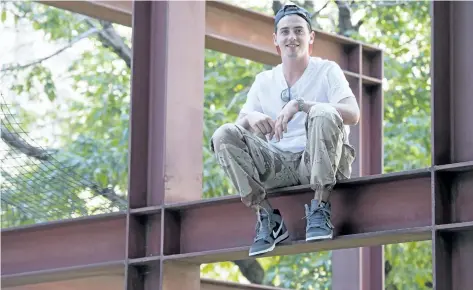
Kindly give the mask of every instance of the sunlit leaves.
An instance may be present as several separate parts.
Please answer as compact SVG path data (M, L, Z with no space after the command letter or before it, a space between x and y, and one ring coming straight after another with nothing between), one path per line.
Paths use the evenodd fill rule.
M265 282L285 289L316 290L327 290L331 289L331 257L330 252L317 252L311 253L269 258L263 258L259 259L264 267L266 266L266 273ZM268 259L271 260L271 264L265 265L264 260Z

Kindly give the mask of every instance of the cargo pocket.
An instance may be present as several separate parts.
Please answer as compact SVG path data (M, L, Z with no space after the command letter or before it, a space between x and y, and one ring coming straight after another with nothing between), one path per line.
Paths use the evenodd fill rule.
M337 172L337 179L340 180L346 179L350 178L352 171L352 164L354 161L356 157L356 153L354 147L349 144L345 143L344 143L342 147L342 154Z

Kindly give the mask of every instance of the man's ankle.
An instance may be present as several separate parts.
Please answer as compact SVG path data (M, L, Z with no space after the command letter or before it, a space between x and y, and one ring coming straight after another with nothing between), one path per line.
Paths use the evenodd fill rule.
M317 200L323 202L327 202L332 191L326 188L322 188L324 189L318 189L315 191L314 198L312 199Z
M268 212L268 213L272 213L273 212L273 208L269 202L269 200L267 199L265 199L261 201L258 206L261 208L262 208Z
M324 206L330 204L330 202L326 199L321 199L321 200L317 198L313 198L312 201L314 201L317 205Z

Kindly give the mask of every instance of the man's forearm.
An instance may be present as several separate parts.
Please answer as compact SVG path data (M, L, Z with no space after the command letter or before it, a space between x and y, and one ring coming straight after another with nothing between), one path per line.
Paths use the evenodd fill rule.
M345 125L355 125L358 123L359 119L359 111L358 107L351 105L353 104L335 103L337 104L331 103L323 103L333 106L340 114L342 118ZM304 101L303 111L308 114L313 106L317 104L317 102L308 101Z

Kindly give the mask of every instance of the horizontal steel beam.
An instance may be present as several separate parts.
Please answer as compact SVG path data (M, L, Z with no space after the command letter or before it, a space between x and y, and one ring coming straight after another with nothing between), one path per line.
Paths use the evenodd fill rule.
M124 260L125 256L125 244L126 214L120 213L65 221L49 223L27 227L2 230L2 278L7 275L12 275L24 273L39 273L55 269L66 270L93 264L109 263Z
M88 281L94 277L122 277L120 283L123 283L124 266L125 260L98 264L97 264L68 267L20 273L8 275L2 275L1 285L2 283L2 289L13 288L15 290L20 290L20 286L28 285L28 290L34 289L33 283L42 289L54 289L53 285L61 285L61 289L74 289L72 284L75 284L78 280ZM47 285L51 287L44 288L43 285ZM90 287L86 288L80 288L83 289L90 289Z
M305 243L304 236L303 204L310 200L311 194L305 186L293 187L269 192L272 205L281 209L291 234L291 239L269 255L280 255L377 245L431 239L434 232L463 232L473 228L473 210L467 208L472 204L466 189L473 181L471 162L404 172L355 178L338 184L332 198L334 222L337 236L332 241ZM126 247L125 243L126 213L112 214L12 229L2 230L2 285L9 286L34 282L80 278L95 274L114 272L125 263ZM132 215L139 219L157 215L163 216L163 253L129 260L132 266L159 264L159 260L168 261L174 260L197 263L234 260L248 257L248 248L252 241L255 221L254 212L243 206L237 196L232 196L193 202L169 204L159 207L151 207L136 211ZM442 180L452 180L463 202L456 205L455 216L441 224L432 224L431 175L439 175ZM178 240L168 238L178 236Z
M47 5L62 9L81 14L91 17L120 24L126 26L131 26L133 5L132 1L92 1L86 0L84 1L36 1L38 2Z
M267 286L252 284L244 284L229 282L225 282L217 280L211 279L201 279L201 290L283 290L283 288L282 288Z
M2 290L61 290L65 289L72 290L84 290L123 289L123 284L124 278L123 267L121 267L121 271L117 271L106 273L103 272L95 273L96 269L91 267L90 272L91 275L87 277L45 282L40 281L32 285L28 285L24 284L20 285L2 285ZM242 284L238 283L221 281L213 279L204 278L200 280L200 289L203 290L283 290L285 289L275 287L253 284Z
M305 243L305 234L304 203L309 203L314 194L305 186L295 187L268 193L274 207L280 209L291 236L288 242L269 255L282 255L324 250L377 245L403 241L429 239L432 218L431 211L431 173L429 168L413 172L389 174L356 178L340 183L331 196L333 220L336 238L332 241ZM180 246L164 253L167 259L181 259L198 263L221 261L245 258L254 235L255 215L251 210L243 206L238 197L228 198L165 206L164 226L168 226L167 217L176 221L174 229L169 229L170 232L180 231Z
M274 65L281 62L272 40L273 27L273 17L218 1L206 1L206 9L205 48L266 64ZM37 1L48 5L127 26L131 26L132 20L132 1ZM326 58L335 61L343 67L349 60L344 58L346 46L353 46L362 45L366 51L380 51L377 49L348 38L316 30L313 55ZM365 76L363 81L379 83L379 80Z

